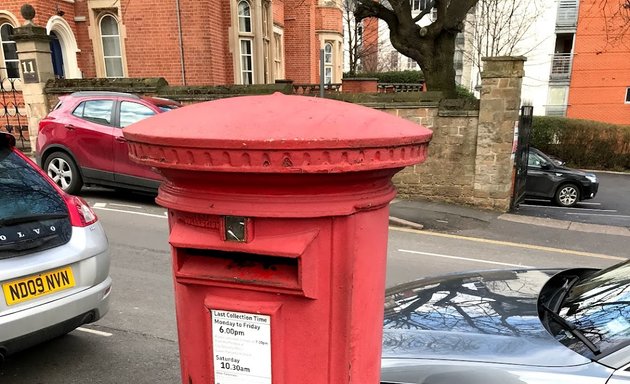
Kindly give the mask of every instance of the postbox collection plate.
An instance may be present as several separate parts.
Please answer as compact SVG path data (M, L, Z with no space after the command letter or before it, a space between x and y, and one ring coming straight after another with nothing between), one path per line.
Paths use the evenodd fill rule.
M221 310L211 310L212 322L212 328L214 379L214 384L240 384L244 383L257 384L271 384L271 317L267 315Z

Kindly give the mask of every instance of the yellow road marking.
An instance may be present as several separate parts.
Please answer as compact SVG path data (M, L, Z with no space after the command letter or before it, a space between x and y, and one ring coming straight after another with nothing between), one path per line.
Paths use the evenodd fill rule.
M448 238L489 244L506 246L525 249L566 254L603 259L609 260L624 261L628 259L626 258L596 253L578 251L566 249L554 248L529 244L525 244L503 241L463 236L433 232L408 228L392 227L388 227L395 231L411 233L430 236Z

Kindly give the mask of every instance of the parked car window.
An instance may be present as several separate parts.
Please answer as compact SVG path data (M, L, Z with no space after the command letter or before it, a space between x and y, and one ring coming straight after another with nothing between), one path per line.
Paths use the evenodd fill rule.
M171 104L167 104L169 105L158 105L158 107L162 112L166 112L179 108L179 106L177 105Z
M85 102L82 102L73 110L72 115L77 116L75 117L83 118L83 113L85 105Z
M113 105L113 100L90 100L82 102L73 112L73 115L92 122L103 125L111 125L111 113Z
M134 123L144 119L152 116L156 114L153 110L146 106L138 103L132 102L122 101L120 109L120 127L123 128Z
M528 156L528 166L530 166L540 168L542 165L547 163L548 162L541 157L534 153L530 152Z

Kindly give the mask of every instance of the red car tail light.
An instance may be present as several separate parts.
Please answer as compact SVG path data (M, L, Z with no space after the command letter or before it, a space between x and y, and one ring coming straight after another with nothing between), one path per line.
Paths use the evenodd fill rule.
M84 227L95 223L98 219L96 215L92 209L85 200L79 197L65 194L64 198L66 202L70 216L71 225L77 227Z

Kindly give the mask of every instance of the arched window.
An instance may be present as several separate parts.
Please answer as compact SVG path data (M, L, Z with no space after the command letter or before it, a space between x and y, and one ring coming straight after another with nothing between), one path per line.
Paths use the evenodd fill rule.
M325 84L331 84L333 77L333 47L332 43L328 42L324 46L324 80Z
M249 2L245 0L241 0L238 4L239 41L241 72L241 84L254 84L254 52L253 48L254 42L254 38L252 26L252 22L251 7Z
M13 33L13 26L7 22L0 25L0 41L3 63L2 67L4 67L6 71L6 76L9 78L20 78L19 69L19 60L18 60L16 43L10 38Z
M249 2L245 0L243 0L238 3L239 27L239 32L252 33L251 12L251 8Z
M122 58L119 29L117 19L112 15L109 14L102 17L100 21L100 30L102 42L103 54L105 65L105 77L124 77Z

